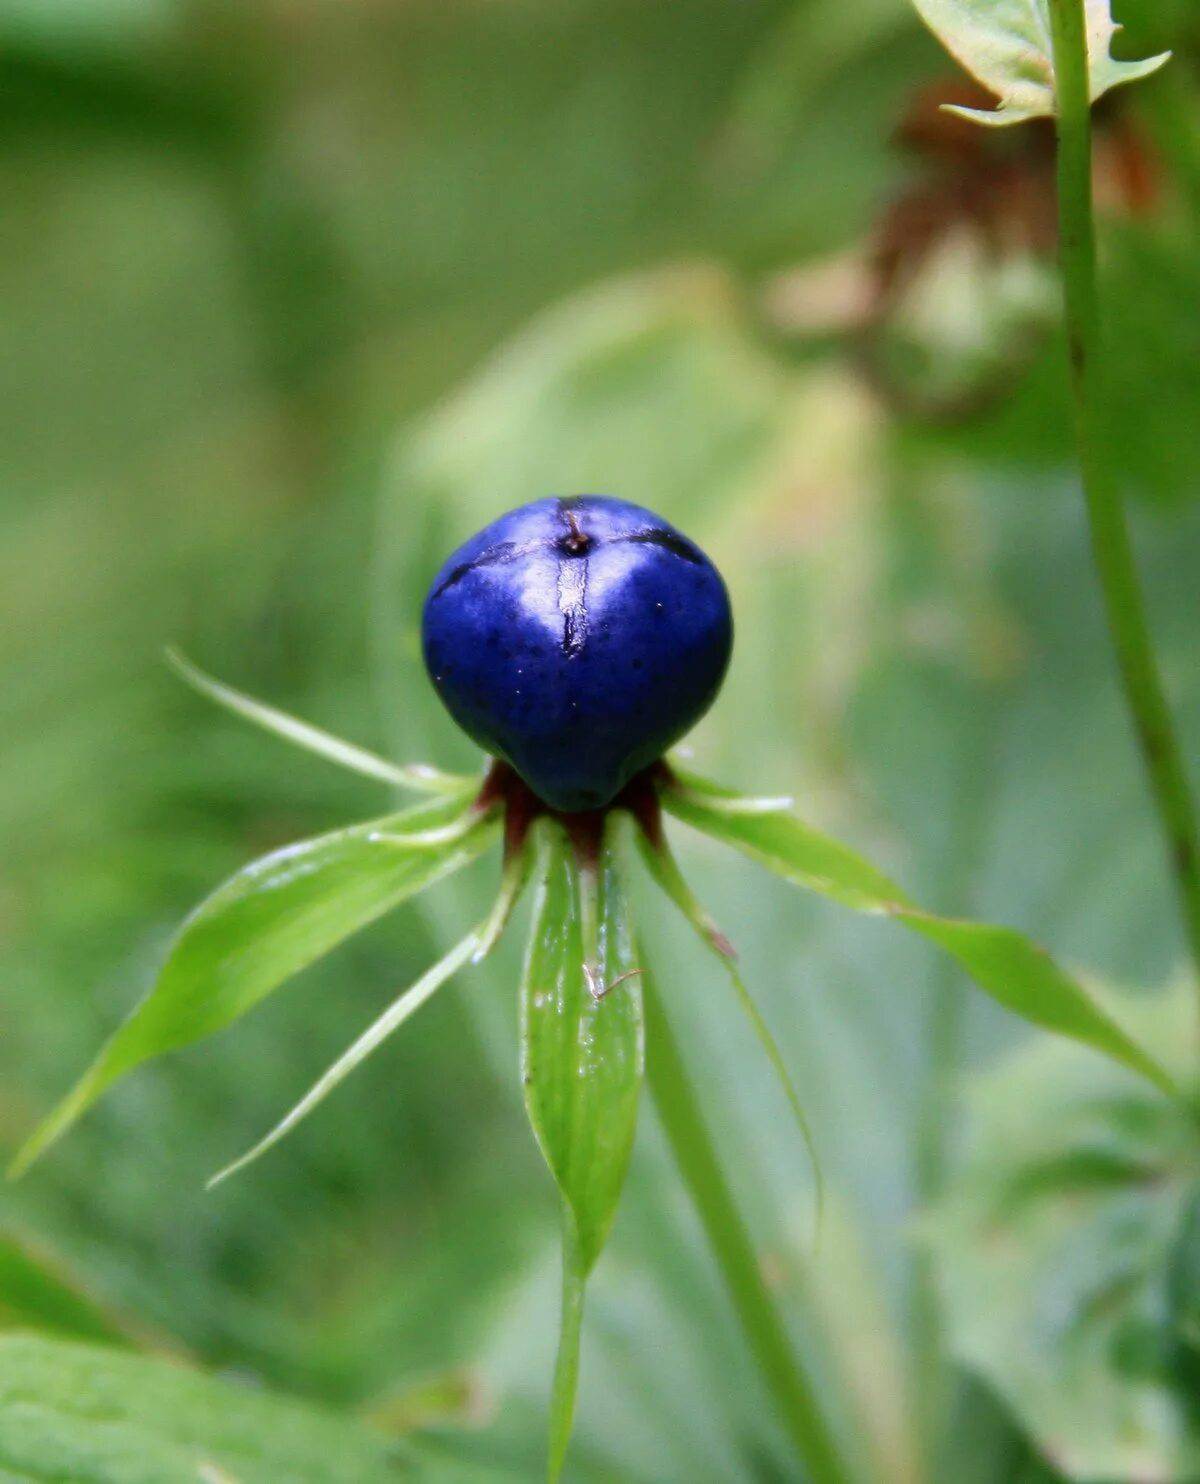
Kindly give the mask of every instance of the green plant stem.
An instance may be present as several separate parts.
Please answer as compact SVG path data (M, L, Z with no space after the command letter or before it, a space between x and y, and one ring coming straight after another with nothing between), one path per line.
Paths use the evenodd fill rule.
M1200 856L1194 803L1155 660L1123 502L1108 452L1102 392L1101 337L1093 212L1090 98L1083 0L1049 0L1058 107L1058 212L1066 323L1080 462L1094 559L1121 678L1163 829L1181 900L1186 934L1196 966L1200 971Z
M736 1207L681 1054L653 982L648 974L643 981L648 1082L662 1126L727 1288L742 1330L785 1426L813 1484L846 1484L851 1476L816 1399L813 1387L795 1356L781 1318L766 1287L752 1243Z
M565 1203L562 1214L563 1235L560 1335L554 1373L547 1475L549 1481L556 1481L560 1476L570 1443L575 1413L580 1363L580 1349L587 1273L581 1261L573 1217Z

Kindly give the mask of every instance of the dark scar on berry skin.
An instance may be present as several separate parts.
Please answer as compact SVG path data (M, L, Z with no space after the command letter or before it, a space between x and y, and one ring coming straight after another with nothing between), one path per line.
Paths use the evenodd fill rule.
M471 561L455 567L430 596L435 599L441 596L460 581L470 572L478 568L507 564L545 548L544 540L524 543L502 542L485 550Z
M703 557L697 548L685 538L675 533L660 529L648 529L643 531L635 532L616 539L636 544L646 544L658 546L695 565L702 565Z
M555 549L586 566L586 554L597 543L582 527L575 507L577 496L558 501L558 512L566 527L564 536L523 543L501 542L483 551L471 561L456 566L430 595L434 600L453 587L473 570L506 564L541 550ZM695 565L701 565L704 559L696 547L680 534L657 528L646 529L606 538L604 543L611 545L625 543L657 546ZM569 648L564 634L564 653L576 653L581 646L573 642Z

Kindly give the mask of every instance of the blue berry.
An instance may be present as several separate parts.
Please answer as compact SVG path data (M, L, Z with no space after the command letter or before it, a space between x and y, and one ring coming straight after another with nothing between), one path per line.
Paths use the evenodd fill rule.
M732 647L732 620L727 590L716 568L698 547L652 511L620 500L588 495L541 499L507 513L458 548L435 578L424 606L423 639L426 665L439 695L458 724L483 750L507 761L546 805L572 813L606 806L639 771L651 765L705 713L720 689Z

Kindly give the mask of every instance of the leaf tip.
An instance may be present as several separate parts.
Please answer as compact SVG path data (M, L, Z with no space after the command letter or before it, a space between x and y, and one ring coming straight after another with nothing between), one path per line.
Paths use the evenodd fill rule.
M21 1146L7 1168L6 1177L9 1181L19 1180L76 1122L93 1104L113 1079L113 1072L107 1064L106 1054L102 1055L84 1075L34 1129Z
M210 1193L229 1178L242 1164L243 1160L238 1160L216 1172L207 1179L204 1184L204 1193Z
M1041 115L1035 109L1010 106L1000 102L995 109L982 109L951 103L942 103L940 110L984 127L993 128L1002 128L1028 121Z
M253 1163L280 1141L293 1125L295 1109L283 1120L267 1135L245 1152L209 1177L204 1186L205 1193L210 1192L218 1186Z
M1160 53L1139 61L1127 64L1136 70L1136 77L1146 77L1158 71L1173 59L1173 52L1170 48Z

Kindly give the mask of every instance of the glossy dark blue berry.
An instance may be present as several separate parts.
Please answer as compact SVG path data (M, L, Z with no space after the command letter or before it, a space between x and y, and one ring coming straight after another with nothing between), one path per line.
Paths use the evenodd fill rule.
M426 600L423 621L424 655L434 685L455 720L486 752L506 760L548 806L571 812L603 807L641 770L653 763L705 713L720 688L732 647L732 621L727 589L713 564L697 546L653 512L617 499L586 495L538 500L502 516L459 548L436 576Z

